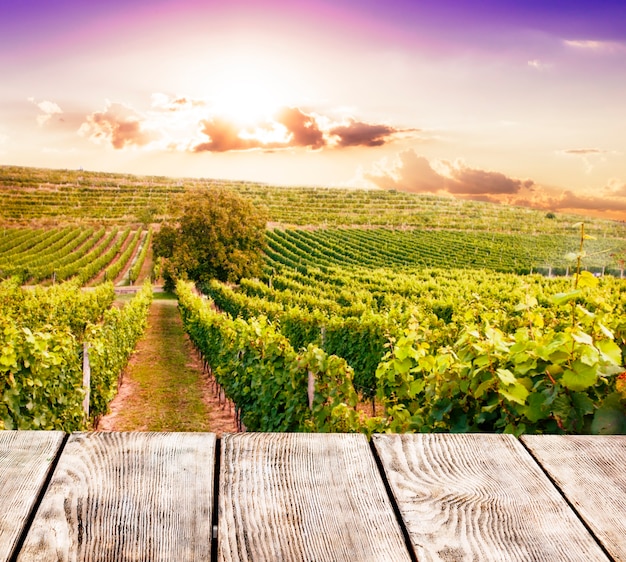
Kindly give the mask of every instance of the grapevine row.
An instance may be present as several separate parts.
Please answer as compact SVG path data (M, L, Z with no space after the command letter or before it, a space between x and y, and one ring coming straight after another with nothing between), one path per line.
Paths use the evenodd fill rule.
M105 413L108 403L116 392L118 377L146 324L147 311L152 298L152 288L148 284L122 309L108 307L112 300L113 288L111 284L102 285L94 291L84 292L72 283L28 292L14 285L2 285L0 296L8 294L9 298L2 298L3 311L0 320L0 429L56 429L68 432L85 429L99 416ZM87 346L91 367L90 402L90 420L86 416L81 405L85 395L83 387L83 349Z

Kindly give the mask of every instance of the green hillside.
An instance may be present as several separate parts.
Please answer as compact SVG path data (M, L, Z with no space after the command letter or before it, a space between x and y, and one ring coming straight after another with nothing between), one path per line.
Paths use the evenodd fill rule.
M218 185L226 185L253 201L257 206L267 210L271 223L289 226L337 226L348 225L461 230L538 234L571 233L571 227L582 217L557 213L550 219L544 211L395 191L312 187L279 187L255 183L186 178L170 178L159 176L139 176L79 171L0 166L0 221L5 225L30 224L34 222L95 221L102 223L158 222L166 218L168 201L177 194ZM593 218L585 218L588 232L597 236L626 238L626 224Z

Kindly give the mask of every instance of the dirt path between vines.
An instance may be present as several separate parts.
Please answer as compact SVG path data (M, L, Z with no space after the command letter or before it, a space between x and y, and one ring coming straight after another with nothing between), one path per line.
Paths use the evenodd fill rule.
M147 329L124 371L118 393L110 405L110 412L100 420L97 430L108 431L209 431L219 434L236 431L236 424L230 408L220 403L203 371L201 362L183 329L175 300L154 299L149 313Z

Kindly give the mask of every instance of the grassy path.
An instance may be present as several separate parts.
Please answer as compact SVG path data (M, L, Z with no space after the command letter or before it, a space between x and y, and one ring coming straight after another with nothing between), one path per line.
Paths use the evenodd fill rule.
M228 408L224 409L218 405L217 400L212 394L201 366L183 329L175 300L154 298L148 318L148 327L135 352L125 370L122 384L116 397L111 404L111 413L101 419L98 430L130 431L212 431L220 434L226 431L236 431L236 426Z

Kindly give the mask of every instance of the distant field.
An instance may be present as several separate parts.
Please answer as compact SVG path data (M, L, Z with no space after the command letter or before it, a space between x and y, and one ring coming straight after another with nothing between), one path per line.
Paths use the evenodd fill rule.
M68 226L55 228L5 228L0 233L0 278L13 278L22 284L43 284L74 279L81 285L95 284L111 280L117 284L127 284L142 280L147 274L142 269L150 248L151 230L126 228L122 230L118 228Z
M130 270L143 243L147 226L168 219L168 202L185 192L225 185L252 200L269 215L267 257L289 265L328 265L405 268L428 267L483 269L505 272L568 275L575 262L564 257L578 251L580 217L558 214L549 217L545 212L392 191L267 186L262 184L101 173L0 166L0 244L0 277L16 276L24 283L57 281L75 277L83 284L114 278L118 282L135 279L139 272ZM586 242L584 266L594 272L622 276L626 254L626 225L618 222L584 218L585 230L594 237Z
M463 230L489 232L542 234L575 234L571 226L583 219L579 216L557 213L551 219L542 211L395 191L309 187L279 187L253 183L183 178L178 179L155 176L138 176L77 171L0 166L0 221L6 225L70 222L78 220L110 224L159 222L166 218L168 202L177 194L223 184L237 191L267 211L271 223L287 226L352 226ZM626 224L598 219L584 218L588 232L601 237L626 238Z
M395 230L387 228L329 228L308 230L292 229L268 229L266 254L268 266L285 265L297 270L309 267L343 267L388 268L398 271L412 271L418 268L483 269L507 273L557 275L572 275L576 262L565 255L576 252L580 241L576 236L513 234L435 230ZM6 228L0 232L0 278L16 277L21 284L39 284L75 279L82 285L95 284L109 280L119 284L141 282L147 273L140 274L150 248L150 232L144 229L68 226L52 228ZM582 267L595 273L623 277L626 240L609 238L586 240L586 256Z
M578 252L580 239L574 235L557 234L549 235L511 234L433 230L353 229L328 228L315 230L279 229L267 231L268 247L266 252L272 260L292 267L305 266L360 266L372 268L388 267L397 270L414 269L418 267L464 269L482 269L523 274L537 272L546 275L567 275L572 273L576 262L565 255ZM626 251L626 239L599 238L586 240L584 267L596 273L608 273L622 278Z

